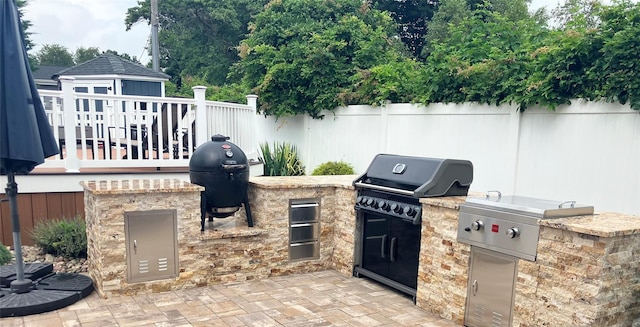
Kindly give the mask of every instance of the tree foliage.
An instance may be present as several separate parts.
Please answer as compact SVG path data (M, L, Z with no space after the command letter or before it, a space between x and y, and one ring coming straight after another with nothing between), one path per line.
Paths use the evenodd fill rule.
M393 62L399 59L398 43L394 40L395 27L391 18L386 14L371 8L360 0L291 0L287 1L272 1L264 11L257 15L248 38L242 43L241 52L242 60L236 68L242 73L245 82L260 96L260 110L267 115L283 116L306 113L315 118L322 118L321 110L330 110L347 102L349 96L338 97L338 93L351 93L353 84L350 78L359 72L383 63Z
M172 76L172 82L181 88L181 76L200 76L211 85L221 85L226 84L230 66L239 60L236 48L247 33L247 27L251 18L262 9L269 0L205 0L195 1L173 0L164 0L158 2L160 29L158 34L160 53L160 65L166 73ZM150 23L150 0L138 1L138 6L128 9L125 21L128 30L133 24L143 21Z
M389 12L397 25L397 32L403 42L414 58L418 58L422 51L424 44L427 31L427 24L432 18L438 7L440 0L373 0L373 8Z
M67 48L61 45L57 44L45 44L36 54L37 63L40 65L59 66L66 67L70 67L74 65L73 57Z
M101 55L99 48L95 47L83 48L85 47L78 47L75 51L73 57L75 63L78 64L82 63L97 57Z

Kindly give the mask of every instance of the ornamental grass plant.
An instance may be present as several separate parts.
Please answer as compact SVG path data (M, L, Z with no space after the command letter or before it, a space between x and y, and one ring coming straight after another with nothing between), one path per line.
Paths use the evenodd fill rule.
M267 142L260 144L260 148L262 155L262 159L264 166L264 176L300 176L305 174L305 168L298 156L297 148L293 145L285 142L279 143L274 142L272 148Z

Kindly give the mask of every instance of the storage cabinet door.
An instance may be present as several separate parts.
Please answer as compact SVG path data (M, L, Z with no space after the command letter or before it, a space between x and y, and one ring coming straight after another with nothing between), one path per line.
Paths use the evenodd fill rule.
M468 285L467 304L465 311L465 325L469 327L494 326L511 326L511 317L514 295L514 287L517 270L517 258L481 248L472 247L471 258L470 276Z
M391 218L391 237L389 241L389 278L413 289L417 289L417 279L419 259L421 232L421 226L415 225L411 222L396 218Z
M364 222L364 237L362 245L362 267L370 271L386 277L389 273L389 257L390 234L388 218L374 214L367 213L365 217Z
M125 213L125 222L127 246L127 266L129 283L171 278L176 277L178 269L176 221L177 217L176 210L151 210L147 211L129 212Z

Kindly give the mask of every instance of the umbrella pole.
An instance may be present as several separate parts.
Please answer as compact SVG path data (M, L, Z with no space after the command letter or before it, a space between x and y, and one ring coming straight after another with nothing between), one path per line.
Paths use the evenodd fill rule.
M22 246L20 231L20 225L17 204L17 192L18 190L13 170L6 173L8 180L5 190L7 196L9 200L11 214L11 218L13 230L13 236L14 250L16 262L16 280L11 282L11 291L17 293L23 293L31 291L32 281L24 278L24 266L21 246Z

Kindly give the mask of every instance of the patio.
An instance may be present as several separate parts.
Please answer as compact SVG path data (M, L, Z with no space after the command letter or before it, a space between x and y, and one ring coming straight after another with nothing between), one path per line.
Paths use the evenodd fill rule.
M133 296L114 296L104 300L95 293L70 306L60 310L31 316L2 319L2 326L80 326L84 327L133 326L427 326L440 327L457 326L453 322L442 319L414 305L410 297L364 278L347 277L333 269L318 272L275 277L259 280L215 285L184 290Z

